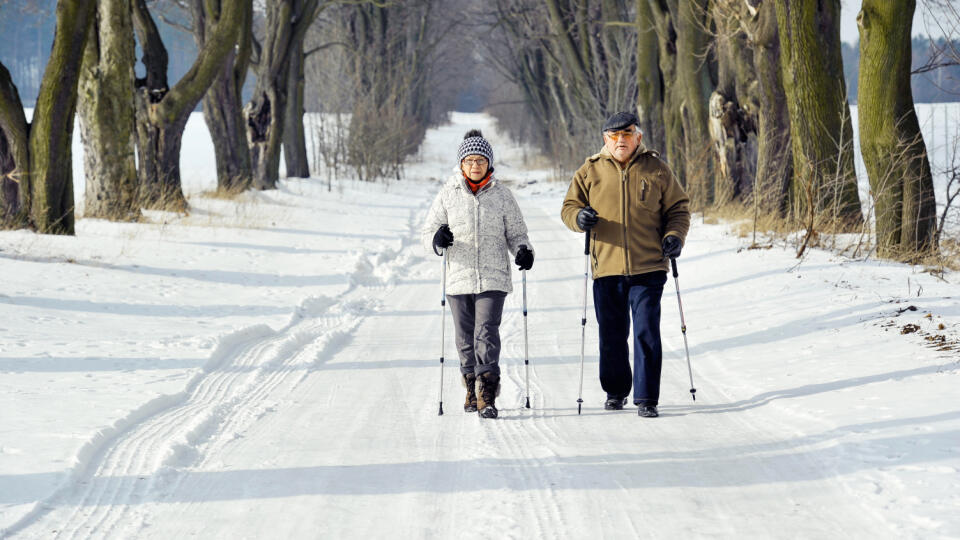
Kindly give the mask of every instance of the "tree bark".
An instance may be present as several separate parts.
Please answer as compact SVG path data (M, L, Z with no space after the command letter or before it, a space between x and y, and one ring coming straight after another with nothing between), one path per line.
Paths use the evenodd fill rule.
M758 120L758 151L755 194L759 198L758 207L766 211L785 215L788 208L788 194L793 175L793 159L790 132L790 118L782 79L780 45L775 6L773 0L763 0L745 21L744 26L753 45L753 57L757 78L759 107Z
M30 178L29 125L26 120L22 102L8 70L4 65L0 62L0 228L9 229L21 228L30 224L30 197L31 193Z
M84 146L84 164L86 180L85 197L85 216L121 221L135 220L140 217L136 166L134 84L135 45L131 6L129 0L100 0L86 46L80 82L78 110L80 115L81 136Z
M72 175L72 155L71 148L78 84L85 45L96 4L93 0L60 0L56 12L57 20L53 46L42 81L29 133L31 204L31 217L34 225L40 233L74 234L74 199Z
M675 175L682 185L687 186L686 169L683 165L684 161L684 130L679 106L681 102L677 72L677 32L674 20L676 15L676 0L648 0L648 5L653 16L658 40L658 54L659 66L663 82L663 109L664 139L661 143L665 150L665 156Z
M782 72L789 110L795 175L791 191L793 213L798 216L807 215L812 211L819 221L843 231L853 231L863 222L857 189L852 138L852 127L843 74L840 44L840 0L776 0L776 8L782 54Z
M677 58L676 71L679 95L679 113L683 128L684 166L686 170L687 192L694 208L701 208L714 202L714 186L713 161L707 124L708 112L708 102L712 89L706 57L709 45L707 8L708 0L680 0L678 4L678 14L675 18L677 33Z
M858 116L861 147L874 199L878 256L894 258L914 258L935 248L936 209L930 165L914 106L910 84L911 58L911 24L916 6L915 0L892 2L884 0L864 0L857 20L860 33L860 62L858 86Z
M246 78L251 52L253 7L251 1L243 1L243 16L239 24L236 49L229 52L223 62L219 72L202 99L204 117L213 142L217 171L217 185L220 192L234 193L248 189L252 183L252 171L249 148L247 144L242 107L242 90ZM199 49L206 43L206 37L212 34L221 15L219 5L213 5L216 9L209 12L204 3L196 2L194 9L194 35Z
M717 34L715 44L718 63L718 85L709 98L709 114L708 125L718 165L716 183L716 203L721 204L732 201L743 202L751 192L755 179L758 143L757 132L757 118L758 106L756 76L750 42L740 23L744 3L736 1L715 1L712 5L712 12Z
M590 79L586 69L589 58L588 54L578 47L564 21L557 0L543 0L546 5L548 18L554 38L559 45L559 53L565 60L564 64L571 78L571 86L575 91L576 100L581 103L585 101L583 93L591 88ZM587 47L586 38L581 40L581 44ZM586 34L582 29L581 34ZM582 38L587 36L581 35Z
M309 178L310 174L307 154L304 124L304 52L302 39L291 56L288 72L287 93L283 134L283 151L287 177Z
M659 63L658 44L655 21L647 0L636 0L637 52L637 76L638 94L637 109L645 146L658 151L662 154L666 151L663 112L664 105L663 84Z
M168 88L166 78L166 52L144 0L133 0L136 27L144 53L143 61L147 68L147 78L137 81L136 101L140 190L141 203L144 207L184 212L187 206L181 185L179 162L183 131L190 114L205 94L216 77L220 74L225 60L237 43L237 34L244 16L244 1L224 3L214 31L207 37L192 67L173 88Z
M275 189L279 176L279 158L283 135L291 58L301 46L307 29L318 13L319 0L276 0L267 4L266 30L257 71L257 82L252 99L244 108L248 142L253 170L253 186L257 189Z

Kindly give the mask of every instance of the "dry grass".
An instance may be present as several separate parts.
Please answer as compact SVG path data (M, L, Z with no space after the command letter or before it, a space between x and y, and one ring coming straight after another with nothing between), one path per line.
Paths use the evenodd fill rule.
M807 247L816 247L844 254L855 259L868 259L875 256L876 244L869 218L859 233L842 233L849 230L848 226L834 223L825 215L817 216L814 234L806 240L806 229L796 222L775 213L760 212L754 215L754 209L747 204L732 202L723 205L709 207L703 211L703 224L727 223L739 238L747 240L749 244L745 249L766 249L775 244L789 244L807 241ZM899 252L889 259L924 267L925 272L938 276L949 270L960 270L960 237L948 236L941 238L939 250L932 252Z
M203 198L230 201L236 201L240 196L248 191L248 189L241 188L233 189L218 188L214 190L207 190L199 193L198 196Z

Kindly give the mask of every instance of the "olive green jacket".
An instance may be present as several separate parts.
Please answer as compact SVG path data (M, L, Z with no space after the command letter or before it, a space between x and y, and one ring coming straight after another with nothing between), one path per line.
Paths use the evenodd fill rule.
M596 210L600 220L591 231L591 257L593 278L616 275L634 275L668 269L669 261L663 257L661 245L663 237L674 234L684 243L690 225L689 199L669 168L656 151L649 151L641 144L623 169L605 147L598 153L588 157L574 175L562 206L561 217L566 226L576 232L583 232L575 221L581 208L589 205Z

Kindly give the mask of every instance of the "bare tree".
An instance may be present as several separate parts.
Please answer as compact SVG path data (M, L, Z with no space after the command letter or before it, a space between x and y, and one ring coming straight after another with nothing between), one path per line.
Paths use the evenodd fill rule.
M840 0L811 2L804 0L775 0L782 55L782 71L789 110L794 167L794 178L791 191L794 216L825 213L839 230L854 230L863 222L857 189L852 141L852 127L843 76L839 29Z
M738 0L717 0L710 6L715 28L715 44L718 67L717 86L709 97L709 131L717 157L716 197L714 202L721 204L732 201L744 202L754 187L759 143L757 132L759 121L759 87L751 42L742 21L749 17L748 4Z
M352 67L354 95L347 144L349 162L361 179L370 180L390 176L399 177L405 158L415 152L432 122L436 111L431 103L436 94L430 85L437 48L450 30L437 24L439 0L413 0L401 6L369 4L342 7L339 13L345 33L345 41L353 45L347 52Z
M304 124L305 106L304 108L305 59L304 42L302 39L290 57L290 64L288 68L287 96L284 114L283 152L287 176L305 178L310 176L306 145Z
M636 0L637 57L636 64L638 95L637 110L645 145L662 153L666 152L664 125L664 83L659 63L659 48L655 22L648 0Z
M146 68L146 78L136 80L136 101L139 171L141 204L145 207L181 211L186 208L186 200L182 192L179 164L183 130L191 112L201 100L215 78L220 74L225 59L236 48L238 31L244 18L246 1L223 2L217 24L206 38L193 65L177 84L170 88L167 79L167 53L145 0L133 0L135 28L143 51L143 62Z
M489 29L495 37L480 42L486 50L486 58L495 65L501 76L513 83L529 109L526 118L533 123L533 142L538 143L565 169L575 168L582 160L584 153L601 146L599 128L607 115L617 111L634 110L638 104L638 85L647 83L637 80L637 28L642 25L649 29L649 23L637 19L635 0L571 0L517 1L499 0L490 9ZM497 116L505 119L511 109L501 109Z
M756 170L756 185L754 189L754 202L757 209L783 214L787 211L789 188L794 175L789 111L784 87L781 60L781 49L774 0L753 0L746 9L746 13L741 12L740 22L751 43L757 80L758 118L758 152Z
M253 186L258 189L274 189L279 178L279 159L284 130L291 67L302 52L302 43L308 29L322 8L326 7L331 3L318 0L269 0L266 5L266 27L256 67L257 82L252 99L244 108L244 114L253 170ZM297 117L302 122L302 113Z
M891 2L880 0L864 0L857 18L860 35L860 55L858 97L858 114L861 147L874 198L878 255L885 257L912 257L935 249L936 209L931 169L913 102L910 83L911 61L910 33L916 4L914 0Z
M650 9L655 19L659 44L660 68L664 82L664 116L667 158L677 175L685 184L694 206L701 207L714 202L714 188L713 159L707 123L708 115L708 100L714 85L710 77L708 52L711 40L708 17L707 0L649 0Z
M212 83L202 98L204 116L214 145L217 173L217 186L220 191L235 192L247 189L252 185L252 170L249 149L247 144L242 109L242 91L248 71L252 47L253 1L243 0L241 16L236 34L236 45L227 52ZM213 1L191 0L191 11L193 15L193 32L198 48L202 49L216 30L224 14L221 0Z
M90 24L95 10L95 2L88 0L62 0L57 4L55 36L31 123L27 123L19 95L6 67L0 64L0 165L3 173L2 206L3 225L10 228L31 225L41 233L74 234L74 204L71 144L82 58Z
M85 216L117 220L134 220L140 216L136 165L134 83L135 45L130 0L103 0L97 3L97 9L86 45L79 92L79 105L81 136L84 145L85 191Z

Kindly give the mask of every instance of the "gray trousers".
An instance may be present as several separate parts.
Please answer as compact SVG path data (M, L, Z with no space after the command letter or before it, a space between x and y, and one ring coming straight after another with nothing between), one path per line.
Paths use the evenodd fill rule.
M499 375L499 355L501 345L499 331L506 292L500 291L487 291L479 294L447 295L453 316L456 333L456 343L461 363L461 374L475 373L478 377L487 371Z

